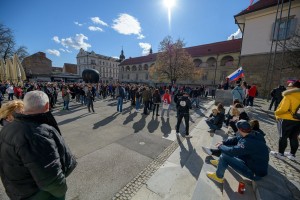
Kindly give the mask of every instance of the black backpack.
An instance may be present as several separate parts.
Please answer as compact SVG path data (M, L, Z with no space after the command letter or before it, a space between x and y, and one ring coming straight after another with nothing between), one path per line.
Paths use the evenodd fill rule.
M300 105L299 103L298 107L297 107L295 112L293 113L292 111L291 113L294 119L300 120Z

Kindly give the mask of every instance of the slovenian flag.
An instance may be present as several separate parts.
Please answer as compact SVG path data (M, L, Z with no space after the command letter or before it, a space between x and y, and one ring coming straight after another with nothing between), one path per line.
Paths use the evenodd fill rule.
M229 80L230 81L235 81L239 79L239 78L243 78L244 76L244 72L241 66L240 68L235 71L227 77Z

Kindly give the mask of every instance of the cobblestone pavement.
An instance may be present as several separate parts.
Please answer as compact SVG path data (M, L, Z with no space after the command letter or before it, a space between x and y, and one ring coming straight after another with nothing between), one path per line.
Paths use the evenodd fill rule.
M279 136L278 134L276 121L274 116L274 112L268 110L269 104L266 100L260 99L256 99L255 103L256 103L255 111L253 113L254 117L255 115L260 122L261 128L264 132L265 132L266 136L265 138L267 143L271 150L279 151L278 150L278 146ZM275 158L271 155L270 158L273 162L277 170L295 184L299 189L300 181L300 155L299 148L296 154L296 161L292 161L286 158L287 159L282 160ZM286 151L290 150L289 142Z

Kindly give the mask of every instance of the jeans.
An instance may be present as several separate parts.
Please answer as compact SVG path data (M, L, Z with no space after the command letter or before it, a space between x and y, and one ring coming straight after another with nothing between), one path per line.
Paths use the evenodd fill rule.
M144 112L142 113L147 114L148 114L148 111L149 101L144 101Z
M210 121L208 120L206 120L206 122L210 129L214 130L218 130L221 128L218 127Z
M118 112L122 112L123 100L123 98L122 97L118 97L117 100L117 110Z
M243 160L239 159L240 158L230 156L224 153L222 153L219 159L219 161L217 169L216 174L218 178L223 178L224 176L225 170L227 169L228 165L233 169L245 177L250 179L253 180L255 179L254 172L250 169L248 167Z
M195 101L196 107L199 107L199 98L198 97L194 97L191 102L192 106Z
M171 105L170 104L168 109L162 109L161 116L162 118L164 115L165 110L167 110L167 117L169 117L169 114Z
M186 133L184 134L189 135L189 113L185 114L180 114L179 113L176 127L176 131L178 134L180 126L182 119L183 117L185 121L186 131Z
M80 101L82 106L83 104L86 105L86 97L84 95L80 95Z
M87 99L87 103L88 111L90 112L92 108L93 113L94 111L95 113L93 105L93 100L91 99Z
M9 93L8 96L8 100L14 100L13 95L14 97L14 93Z
M69 110L69 101L64 101L64 105L63 109L65 110Z
M139 110L140 108L140 98L136 98L136 110Z

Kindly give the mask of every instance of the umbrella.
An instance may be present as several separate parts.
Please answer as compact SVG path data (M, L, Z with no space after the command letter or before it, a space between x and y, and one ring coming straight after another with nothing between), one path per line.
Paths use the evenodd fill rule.
M17 55L15 54L14 53L13 62L16 64L17 68L17 74L18 78L22 80L26 80L26 75L23 67Z
M10 64L11 69L10 67L11 71L10 70L11 74L11 78L14 84L16 84L18 81L18 69L16 61L15 63L13 58L12 61L10 58L11 66Z
M11 63L10 59L8 59L6 60L5 71L5 75L6 81L11 80L12 76L11 78L11 67L12 63Z

